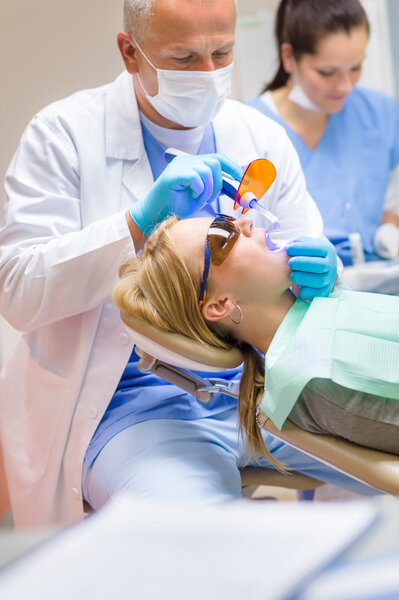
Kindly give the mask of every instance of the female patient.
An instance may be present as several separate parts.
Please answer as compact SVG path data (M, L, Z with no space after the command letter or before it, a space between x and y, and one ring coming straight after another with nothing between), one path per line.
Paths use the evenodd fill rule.
M399 297L348 291L336 291L326 298L315 298L309 305L291 292L290 263L301 257L290 258L284 250L269 251L266 230L254 227L248 216L236 220L221 214L215 220L204 218L181 220L172 218L162 224L147 241L141 257L133 259L121 267L121 278L114 291L113 299L121 311L144 319L162 330L178 333L213 347L225 349L238 345L245 357L239 400L240 427L245 431L250 451L273 460L268 453L259 429L267 415L280 429L287 418L306 430L319 433L330 433L369 447L399 454ZM258 351L266 355L265 362Z

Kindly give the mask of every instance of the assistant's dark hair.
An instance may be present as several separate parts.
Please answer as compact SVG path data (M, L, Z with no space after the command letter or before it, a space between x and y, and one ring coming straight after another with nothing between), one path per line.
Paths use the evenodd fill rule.
M275 90L285 85L290 75L284 69L281 59L281 45L287 42L292 46L295 59L299 60L302 55L315 53L317 44L325 35L344 31L349 34L353 28L363 26L369 35L370 28L369 21L365 11L359 0L281 0L277 12L275 27L275 37L278 53L280 57L277 71L274 77L265 87L262 91Z

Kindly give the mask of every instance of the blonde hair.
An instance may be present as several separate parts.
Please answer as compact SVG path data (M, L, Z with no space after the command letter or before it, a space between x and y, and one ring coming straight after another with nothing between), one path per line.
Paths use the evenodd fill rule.
M239 426L241 434L245 431L248 454L265 456L277 468L282 469L283 465L272 457L267 449L256 421L256 415L258 398L264 388L264 371L263 360L254 347L236 339L222 327L209 324L205 321L199 309L198 301L200 285L199 274L190 272L188 264L174 243L169 233L170 227L178 221L177 217L172 217L161 224L148 239L140 256L131 259L120 268L120 279L113 291L113 300L122 313L127 313L144 320L163 331L178 333L208 347L228 350L237 346L243 354L244 364L238 402Z

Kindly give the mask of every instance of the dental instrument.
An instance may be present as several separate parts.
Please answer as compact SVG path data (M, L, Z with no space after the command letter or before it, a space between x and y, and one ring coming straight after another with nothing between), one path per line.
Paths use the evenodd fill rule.
M242 213L244 214L250 209L255 209L265 217L271 224L273 231L280 231L281 227L277 216L266 209L260 204L254 193L250 191L245 191L240 197L239 193L239 189L245 178L245 174L240 183L234 180L227 175L223 173L223 182L222 191L224 193L235 201L234 208L235 210L240 205L243 209Z
M272 231L280 231L281 227L278 218L272 213L266 209L259 203L258 199L253 192L249 189L241 193L241 187L247 188L251 186L251 178L248 173L248 166L240 182L234 179L222 171L222 193L231 198L234 202L234 210L240 206L243 208L243 214L252 208L256 210L264 216L271 225ZM165 152L165 159L169 162L175 157L179 155L188 155L184 152L173 148L168 148ZM272 166L273 171L267 186L264 187L268 189L275 177L275 171L274 167L270 161L266 162ZM269 242L272 247L276 245L271 241L269 235ZM253 161L249 166L257 162ZM258 159L265 161L267 159Z

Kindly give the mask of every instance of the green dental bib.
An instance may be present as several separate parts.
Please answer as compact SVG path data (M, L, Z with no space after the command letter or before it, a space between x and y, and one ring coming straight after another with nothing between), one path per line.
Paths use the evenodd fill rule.
M341 385L355 390L399 400L399 297L345 290L333 293L328 298L316 298L309 304L300 299L296 300L276 332L265 358L265 391L262 402L262 409L277 427L281 428L306 384L313 378L328 378Z

